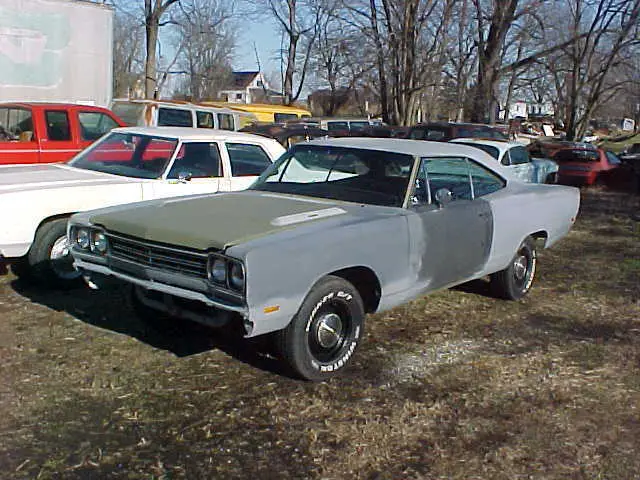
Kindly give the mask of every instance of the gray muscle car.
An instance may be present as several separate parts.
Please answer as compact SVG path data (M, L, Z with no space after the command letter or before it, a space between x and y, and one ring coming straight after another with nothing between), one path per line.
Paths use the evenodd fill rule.
M80 213L71 218L68 231L76 267L87 274L113 276L132 284L132 298L136 312L152 319L160 313L217 326L240 320L247 338L275 331L282 358L301 377L313 380L328 378L345 367L363 337L365 314L386 310L429 292L490 275L493 292L503 298L517 300L527 293L534 279L537 246L549 247L569 232L579 208L579 190L567 186L522 184L483 150L462 145L398 139L342 138L314 141L293 146L246 191L150 201Z

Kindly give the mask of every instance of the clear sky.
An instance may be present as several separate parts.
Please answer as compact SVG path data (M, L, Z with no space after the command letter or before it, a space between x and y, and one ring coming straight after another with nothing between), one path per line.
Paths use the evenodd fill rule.
M239 71L258 70L254 48L254 41L258 52L262 71L266 74L273 74L272 77L279 77L280 71L279 53L281 42L281 36L273 20L265 18L259 20L248 20L239 30L237 41L237 46L233 61L233 69Z

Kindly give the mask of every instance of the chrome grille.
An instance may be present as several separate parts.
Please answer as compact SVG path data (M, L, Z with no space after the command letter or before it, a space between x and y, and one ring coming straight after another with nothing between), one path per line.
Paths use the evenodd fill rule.
M207 265L208 255L150 242L121 236L108 233L110 256L117 259L160 270L205 279L207 275Z

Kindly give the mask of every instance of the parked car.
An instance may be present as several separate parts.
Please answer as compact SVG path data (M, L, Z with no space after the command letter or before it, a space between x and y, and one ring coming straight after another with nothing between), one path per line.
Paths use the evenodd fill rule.
M556 152L563 149L569 149L573 148L582 149L592 149L596 147L590 143L569 141L554 138L546 137L541 139L535 139L527 145L527 149L532 157L545 158L553 158Z
M132 285L132 303L142 317L158 319L158 312L218 327L239 320L248 338L274 332L284 360L300 377L320 381L345 368L362 339L366 314L386 310L426 293L490 275L493 291L503 298L518 300L530 290L536 269L536 248L552 246L568 232L578 213L579 189L557 186L526 184L513 179L502 165L477 148L444 143L350 137L298 143L263 173L248 191L150 202L80 213L70 218L69 232L76 268L90 274L115 277Z
M406 138L421 140L440 141L446 142L456 138L478 138L506 140L507 136L503 135L499 130L488 125L482 124L463 123L441 122L426 123L414 125L409 131Z
M300 124L253 124L244 128L240 131L264 136L276 139L283 147L288 148L293 145L302 141L310 141L310 139L327 137L330 132L326 130L311 126Z
M559 149L554 153L553 158L559 165L558 182L567 185L579 186L602 185L624 188L628 184L632 182L632 171L628 168L622 168L621 160L613 153L593 146L583 146Z
M371 127L376 127L383 126L383 122L377 119L359 118L340 118L332 117L328 118L310 117L293 122L302 123L309 126L314 126L328 131L337 136L354 136Z
M510 170L515 177L525 182L536 183L557 183L558 164L552 160L543 158L531 158L529 152L525 146L520 143L495 140L488 140L472 138L458 138L450 141L453 143L462 144L478 148L484 151Z
M257 117L250 113L215 106L176 101L168 101L117 99L112 104L113 111L123 119L128 126L143 126L152 127L161 126L215 129L234 131L239 130L245 126L257 121Z
M46 165L16 165L0 167L0 260L13 262L16 273L56 285L73 282L80 276L72 267L66 236L66 222L71 214L83 210L150 199L244 189L250 185L265 168L285 151L275 140L242 133L181 128L138 128L117 128L66 164Z
M109 110L104 108L77 104L19 102L15 103L0 103L0 164L54 163L67 161L76 154L115 127L124 126L123 122Z

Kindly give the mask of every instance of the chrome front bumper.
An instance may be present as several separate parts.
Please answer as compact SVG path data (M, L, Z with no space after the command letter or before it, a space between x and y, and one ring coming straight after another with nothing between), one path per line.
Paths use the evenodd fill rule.
M77 257L74 257L74 266L81 271L87 271L107 276L111 276L146 289L160 292L190 300L200 301L208 306L217 308L241 314L244 319L248 318L249 312L247 307L237 305L217 299L213 299L202 293L170 285L153 280L148 280L142 279L120 272L113 271L107 266L85 261Z

